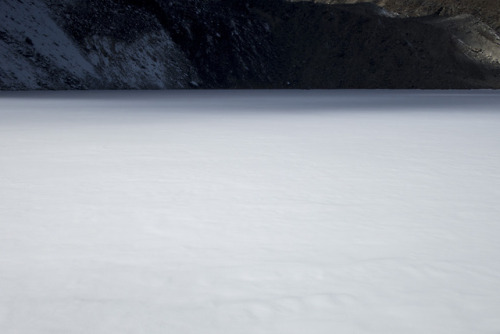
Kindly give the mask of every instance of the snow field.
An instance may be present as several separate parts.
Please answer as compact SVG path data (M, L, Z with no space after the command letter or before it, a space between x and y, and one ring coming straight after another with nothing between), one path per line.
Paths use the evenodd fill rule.
M0 93L0 332L5 334L102 333L418 333L500 333L500 206L500 129L499 94L495 92L319 91L171 91L167 92L124 92Z

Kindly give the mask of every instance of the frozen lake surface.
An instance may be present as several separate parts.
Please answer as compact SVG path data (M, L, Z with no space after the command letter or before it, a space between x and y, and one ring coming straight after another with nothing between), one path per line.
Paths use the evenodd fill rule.
M331 333L500 334L500 92L350 91L171 91L167 92L48 92L0 93L0 334L87 334L140 333L149 334Z

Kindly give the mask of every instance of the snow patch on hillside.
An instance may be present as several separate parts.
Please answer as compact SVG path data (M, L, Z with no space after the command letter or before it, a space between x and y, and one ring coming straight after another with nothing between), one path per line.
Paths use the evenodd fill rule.
M0 89L44 89L99 88L177 88L188 87L190 81L200 81L193 67L182 52L175 44L164 30L159 29L153 32L145 32L132 40L122 40L101 35L90 36L79 44L64 30L64 14L57 12L57 22L52 19L54 15L50 8L60 9L62 6L50 2L50 7L42 0L5 0L0 3L0 11L2 18L0 22Z
M3 0L0 4L0 12L3 17L0 21L0 30L1 34L0 46L1 68L5 75L0 78L6 84L17 82L23 84L28 88L43 88L37 81L44 71L50 71L50 68L58 68L78 78L84 78L95 76L94 68L81 53L77 46L51 18L48 9L43 1L13 0Z

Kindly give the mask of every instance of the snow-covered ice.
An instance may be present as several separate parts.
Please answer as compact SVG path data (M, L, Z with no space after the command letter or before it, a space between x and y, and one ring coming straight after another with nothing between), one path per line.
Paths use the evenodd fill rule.
M500 334L500 93L492 91L461 92L389 91L173 91L165 92L50 92L0 93L0 334L218 333L329 333L475 333Z

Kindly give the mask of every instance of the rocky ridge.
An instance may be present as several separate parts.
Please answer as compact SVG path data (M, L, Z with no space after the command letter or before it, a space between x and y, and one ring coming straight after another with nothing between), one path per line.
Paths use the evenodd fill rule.
M0 21L0 89L153 89L176 88L500 88L500 39L497 32L477 16L460 12L458 16L447 16L444 9L432 15L410 15L406 12L394 12L389 0L375 4L363 3L356 4L305 2L292 2L280 0L251 0L243 1L221 0L74 0L64 2L53 0L3 0L0 4L0 12L4 19Z
M414 17L433 16L450 17L462 15L471 15L481 20L498 32L500 32L500 7L497 0L314 0L314 2L332 4L348 4L365 3L369 2L386 9L403 17Z

